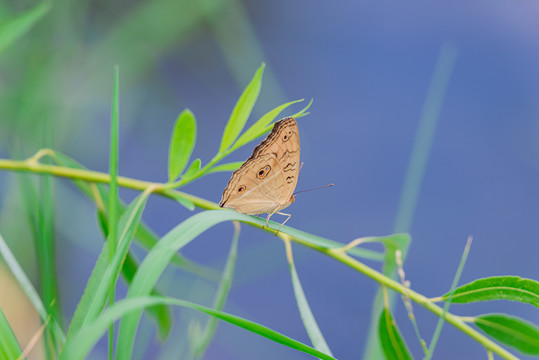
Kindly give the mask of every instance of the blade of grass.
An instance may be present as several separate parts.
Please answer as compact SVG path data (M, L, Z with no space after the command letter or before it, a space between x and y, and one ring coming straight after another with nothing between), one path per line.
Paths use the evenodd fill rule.
M437 344L438 339L445 321L445 316L447 313L451 304L453 294L457 286L459 281L470 250L472 239L469 235L463 253L461 257L459 265L451 286L448 299L445 303L442 314L439 318L430 344L428 353L425 360L430 360Z
M0 26L0 53L4 52L5 50L32 29L33 26L50 10L52 2L48 1L43 1L32 8L5 21Z
M165 340L170 333L173 321L172 314L169 308L164 305L157 305L157 306L149 308L147 310L149 314L156 322L158 326L158 334L160 339ZM122 276L125 280L128 286L130 285L135 274L138 269L139 264L134 255L129 251L126 256L121 270ZM108 239L109 231L108 219L106 218L106 214L98 209L98 220L105 239ZM160 292L154 289L151 294L155 296L163 296Z
M78 304L67 335L66 344L73 335L78 332L84 327L87 322L96 318L105 306L112 285L116 280L118 276L126 253L129 248L132 237L139 222L150 192L146 191L137 197L127 209L120 219L119 226L119 246L111 262L109 259L109 248L108 243L105 244L89 279L81 299Z
M237 222L233 222L234 228L233 238L226 264L221 279L214 304L213 309L218 311L222 311L225 305L228 295L230 291L236 262L238 242L240 233L240 224ZM218 322L218 318L211 316L204 330L191 340L191 346L192 352L195 357L202 357L213 338L217 329Z
M47 322L48 315L39 295L19 264L13 255L0 233L0 254L3 258L7 266L10 270L20 286L38 313L43 323ZM62 329L56 321L51 326L55 334L55 338L59 340L61 346L65 341L65 335Z
M192 112L188 108L180 113L176 121L171 137L169 148L169 161L168 182L171 183L180 175L185 168L190 158L196 141L196 135L197 131L196 120Z
M333 356L331 351L320 330L308 303L296 270L293 258L292 249L289 239L285 235L283 238L285 245L287 258L289 265L295 297L302 321L314 348L328 355Z
M18 359L22 352L22 351L13 331L4 314L0 307L0 359Z
M267 338L273 341L322 359L330 360L334 358L319 351L259 324L230 314L209 308L190 302L178 299L170 298L159 298L146 296L130 298L120 301L108 309L98 318L90 323L86 329L75 337L71 343L67 343L61 355L65 359L77 359L82 358L86 354L102 335L107 327L115 320L134 312L141 312L143 307L152 306L158 304L168 304L190 308L210 315Z
M39 260L40 268L40 281L44 303L47 307L47 311L55 322L62 324L62 316L60 306L60 296L58 283L56 273L55 238L54 211L53 179L50 175L40 176L41 205L38 210L38 222L39 232L36 241L36 248ZM59 346L53 332L48 329L45 333L45 343L51 342L53 349L46 346L47 354L48 358L56 358L59 350Z
M223 152L231 146L241 132L250 114L259 95L261 86L263 72L266 64L262 64L257 70L254 76L238 100L226 125L219 150L219 154Z
M402 191L393 232L399 232L409 233L411 226L412 220L425 171L432 142L443 102L457 57L457 49L447 43L442 46L428 89L410 159ZM367 360L377 360L383 358L379 343L377 326L383 307L381 289L376 294L372 308L367 343L363 358ZM394 303L394 293L389 293L389 304ZM403 263L406 255L403 253ZM394 273L394 267L390 275Z
M118 235L117 231L118 225L118 209L119 195L117 178L118 174L119 150L119 68L116 64L114 68L114 80L112 102L110 141L110 155L109 166L110 184L109 182L110 193L108 206L109 222L109 234L107 241L109 248L109 266L112 262L118 245ZM114 328L112 323L109 329L108 356L109 360L112 360L114 351ZM115 300L115 288L116 282L114 281L109 284L109 302L112 306Z

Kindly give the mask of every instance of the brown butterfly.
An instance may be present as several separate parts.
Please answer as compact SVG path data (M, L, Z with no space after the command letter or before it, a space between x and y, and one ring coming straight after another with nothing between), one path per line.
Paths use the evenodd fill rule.
M287 217L285 221L280 225L278 231L290 219L291 215L279 212L295 201L295 197L293 193L296 188L300 166L300 146L298 126L294 118L289 117L276 122L272 130L266 139L256 146L252 154L239 169L234 172L223 193L219 206L229 208L248 215L259 215L267 212L266 224L269 228L268 221L272 215L276 213Z

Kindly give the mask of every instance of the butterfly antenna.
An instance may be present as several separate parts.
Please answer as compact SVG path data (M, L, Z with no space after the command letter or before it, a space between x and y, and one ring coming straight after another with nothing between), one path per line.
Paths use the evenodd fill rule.
M309 191L318 190L334 186L334 184L333 183L324 186L315 188L303 190L298 191L293 194L294 196L300 193Z

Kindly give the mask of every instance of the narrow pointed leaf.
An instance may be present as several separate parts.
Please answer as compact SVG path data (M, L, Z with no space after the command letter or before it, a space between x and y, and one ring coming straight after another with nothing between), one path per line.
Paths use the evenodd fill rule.
M513 276L497 276L495 277L483 278L464 285L455 290L452 299L452 303L465 303L495 300L503 300L516 301L530 304L539 308L539 282L529 279ZM450 295L446 294L442 297L445 299Z
M241 162L233 162L220 165L214 167L209 170L208 173L223 172L234 171L240 168L243 164L244 162L239 161Z
M180 175L187 165L193 150L195 144L197 131L196 120L192 112L188 109L186 109L178 116L172 134L169 149L169 169L168 174L169 178L169 182L173 182Z
M309 109L313 102L313 99L311 99L311 100L305 107L295 114L291 116L294 117L296 119L300 118L309 114L310 113L306 111Z
M160 339L165 340L170 333L173 321L170 309L165 305L162 304L146 309L148 313L156 322L158 326L158 334ZM134 255L129 251L126 256L124 263L121 270L122 275L128 285L130 285L139 265ZM102 211L98 211L98 220L105 239L109 236L109 226L107 217ZM155 296L163 296L160 292L154 289L151 294Z
M74 333L78 332L84 327L86 323L96 318L103 309L107 301L110 287L117 279L133 235L138 225L148 197L149 193L145 192L137 197L129 206L121 217L118 228L119 239L118 247L111 262L108 244L105 244L93 270L82 297L77 307L71 323L66 341L66 344Z
M304 100L296 100L281 105L271 110L265 114L243 133L236 142L232 148L236 149L246 144L260 136L263 135L264 131L275 119L282 111L291 105L300 102Z
M1 308L0 309L0 359L17 359L21 355L22 351L10 325L7 320Z
M303 324L314 347L318 350L328 355L333 356L331 351L320 330L312 312L304 292L295 267L294 262L289 263L289 267L291 274L293 287L296 300Z
M379 322L379 337L383 351L387 360L407 360L412 358L408 349L390 312L387 308L383 309Z
M483 332L504 344L514 348L523 353L534 355L539 355L539 328L536 326L521 319L503 314L486 314L475 318L474 322Z
M51 8L51 1L42 1L30 9L3 22L0 26L0 53L1 53L12 44L27 33Z
M143 307L153 306L157 304L168 304L190 308L210 315L239 327L240 327L276 342L311 355L324 360L332 360L334 358L323 353L260 324L247 320L243 318L209 308L190 302L178 299L164 297L162 298L145 296L147 297L136 297L123 300L118 302L105 311L100 317L93 321L86 327L84 331L77 335L72 342L66 344L59 359L79 359L83 358L104 333L110 324L124 315L136 311L142 311ZM118 357L121 358L123 354L118 350Z
M220 153L229 148L235 141L242 130L253 108L255 103L258 98L261 86L263 72L266 65L262 64L258 69L250 83L247 86L238 100L226 125L219 150Z
M195 175L201 168L201 160L198 158L192 162L182 177L182 178L187 179Z
M172 193L171 191L170 196L172 197L182 205L189 210L192 211L195 209L195 205L193 202L177 193Z

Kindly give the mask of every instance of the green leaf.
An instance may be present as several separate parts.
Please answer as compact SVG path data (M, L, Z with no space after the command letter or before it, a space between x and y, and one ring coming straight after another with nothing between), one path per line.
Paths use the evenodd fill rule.
M227 260L221 279L214 304L213 309L221 312L225 305L231 287L237 255L238 242L240 231L240 224L237 222L233 222L234 226L234 232L232 242ZM192 354L197 358L201 358L212 340L216 331L218 323L218 318L214 317L211 317L203 332L199 328L200 333L191 333L191 344Z
M303 324L314 347L320 351L333 357L333 355L323 336L313 315L307 300L300 281L293 261L289 261L289 267L291 275L294 293Z
M170 333L173 321L170 309L164 305L157 305L157 306L149 308L147 310L149 314L157 323L159 332L158 334L160 339L165 340ZM128 285L130 285L139 265L134 255L129 251L126 256L124 263L121 270L122 275ZM107 216L102 211L98 211L98 220L105 239L109 236L109 228ZM158 296L163 296L160 292L154 289L151 295Z
M483 331L490 336L504 344L512 347L525 354L539 355L539 329L534 325L516 317L511 317L504 314L488 314L479 316L474 319L474 323Z
M0 309L0 359L18 359L22 352L19 345L17 340L1 308Z
M190 158L195 144L197 131L196 120L192 112L188 109L185 109L177 118L171 138L169 149L169 172L168 170L169 182L172 183L177 178L185 168Z
M118 302L106 310L103 314L93 321L80 333L70 342L66 344L61 355L60 359L76 359L83 358L104 333L109 325L114 321L127 314L142 311L142 308L159 304L168 304L190 308L207 314L267 338L273 341L322 359L330 360L334 358L293 339L257 323L223 312L219 311L186 301L180 299L152 297L151 296L129 298ZM117 358L125 358L125 354L118 350L117 353Z
M235 141L242 130L250 114L259 95L265 64L262 64L256 72L253 78L244 91L238 100L226 125L219 150L220 153L229 148Z
M388 308L383 309L379 322L379 337L383 351L387 360L399 360L412 359L406 344L403 339Z
M201 160L198 158L191 163L187 170L182 177L182 178L187 179L195 175L201 168Z
M268 127L283 110L293 104L303 101L304 100L296 100L281 105L271 110L265 114L258 120L248 129L241 135L234 145L232 149L237 149L262 135L266 132Z
M73 335L81 330L87 322L96 318L105 306L111 286L115 283L118 277L123 261L131 243L132 236L137 227L149 195L149 192L144 192L133 201L122 216L119 223L119 238L118 247L111 262L110 260L109 245L105 244L89 279L83 295L79 302L70 325L66 342L69 342Z
M464 285L456 289L452 298L452 303L465 303L495 300L503 300L516 301L530 304L539 308L539 282L529 279L513 276L497 276L495 277L483 278ZM449 294L445 294L443 297L444 300L448 298Z
M118 66L115 66L114 71L114 80L111 117L110 144L109 173L110 177L109 190L108 212L109 224L109 235L107 238L109 249L109 254L114 254L118 243L117 240L117 230L119 214L118 213L118 206L119 198L117 177L118 178L119 144L119 70Z
M309 114L309 112L305 112L309 109L313 102L313 99L311 99L311 100L303 109L291 116L296 119L300 118Z
M20 38L30 31L33 26L51 9L51 1L43 1L31 9L13 17L10 19L0 24L0 53L14 43Z
M168 194L172 197L182 205L189 210L192 211L195 209L195 204L190 200L179 194L175 192L172 192Z
M234 171L240 168L243 164L244 162L239 161L241 162L233 162L220 165L214 167L209 170L208 173L223 172Z

